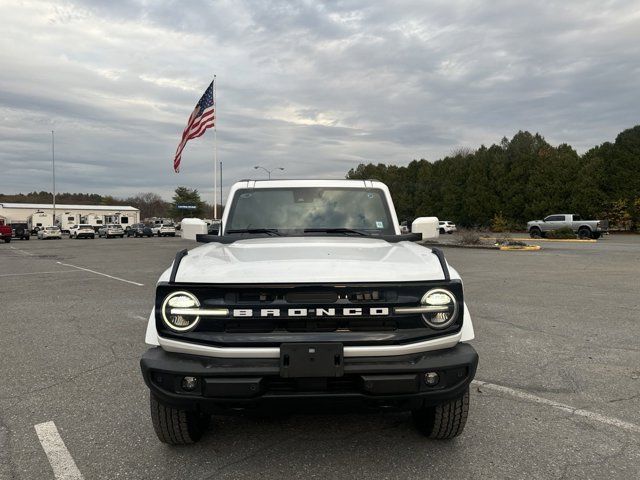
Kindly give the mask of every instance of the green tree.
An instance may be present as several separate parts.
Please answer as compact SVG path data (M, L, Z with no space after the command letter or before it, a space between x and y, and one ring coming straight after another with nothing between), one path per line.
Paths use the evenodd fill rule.
M197 189L190 189L186 187L180 186L175 189L175 193L172 198L173 202L170 209L169 213L172 218L179 220L185 217L201 217L204 212L204 204L201 199ZM182 204L189 205L193 205L197 208L188 210L178 209L177 206Z
M432 216L455 221L462 226L489 226L496 212L501 212L507 225L523 226L526 221L556 212L572 212L593 218L611 219L611 223L634 229L640 227L640 207L635 203L640 196L640 125L619 133L614 143L607 142L590 150L581 157L570 145L551 146L541 135L520 131L509 140L505 137L498 144L477 149L456 149L451 155L436 161L414 160L406 166L362 164L348 172L347 179L378 179L389 186L400 221L421 216Z

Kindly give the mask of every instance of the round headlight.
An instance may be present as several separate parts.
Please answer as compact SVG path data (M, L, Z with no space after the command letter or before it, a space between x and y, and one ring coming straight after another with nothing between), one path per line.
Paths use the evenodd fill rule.
M183 312L175 314L175 310L194 309L198 308L200 304L196 296L189 292L185 291L177 291L168 295L163 302L161 311L163 320L170 329L177 332L184 332L194 329L201 317L195 315L190 315Z
M425 294L421 300L421 305L427 307L434 307L433 312L426 312L422 314L423 320L429 327L436 329L442 329L448 327L456 320L458 312L458 304L453 293L444 289L432 289Z

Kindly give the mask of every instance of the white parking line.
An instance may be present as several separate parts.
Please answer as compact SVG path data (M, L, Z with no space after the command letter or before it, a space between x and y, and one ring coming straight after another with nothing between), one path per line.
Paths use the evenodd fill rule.
M70 267L89 272L116 280L138 286L144 286L144 284L135 282L117 277L113 276L86 268L60 262L56 262L57 264Z
M0 277L18 276L33 275L53 274L64 273L76 273L80 271L78 270L65 270L61 271L56 271L36 272L20 273L4 274L0 274Z
M25 255L32 256L33 256L33 254L29 252L24 251L16 248L12 246L10 246L10 250L11 249L15 251L19 252Z
M636 433L640 433L640 426L635 424L618 419L582 409L534 395L530 394L526 392L499 385L473 379L472 384L496 391L531 402L540 404L564 411L573 415L579 416L601 423Z
M66 447L54 423L55 422L49 421L34 426L43 449L53 470L54 476L56 480L82 480L83 477Z

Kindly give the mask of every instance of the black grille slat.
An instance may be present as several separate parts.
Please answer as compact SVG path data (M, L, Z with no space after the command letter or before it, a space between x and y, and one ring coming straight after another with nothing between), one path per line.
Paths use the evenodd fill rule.
M285 296L286 302L294 304L328 304L337 302L338 298L338 293L335 291L328 290L330 291L313 291L307 292L303 291L299 292L288 292Z
M392 331L397 329L398 325L395 320L383 318L356 318L347 320L326 318L321 319L307 318L275 319L267 318L265 319L242 319L214 320L220 327L216 331L225 331L229 333L248 333L252 332L263 333L278 331L302 333L307 332L366 331L376 332L381 331Z

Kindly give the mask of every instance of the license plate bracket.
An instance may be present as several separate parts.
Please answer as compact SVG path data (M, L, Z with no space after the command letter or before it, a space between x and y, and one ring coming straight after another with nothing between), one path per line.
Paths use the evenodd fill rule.
M344 348L342 343L283 343L280 348L280 376L286 378L317 377L339 377L344 375Z

